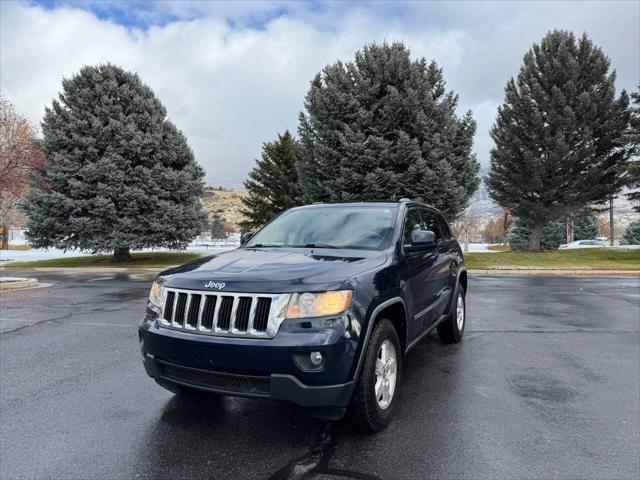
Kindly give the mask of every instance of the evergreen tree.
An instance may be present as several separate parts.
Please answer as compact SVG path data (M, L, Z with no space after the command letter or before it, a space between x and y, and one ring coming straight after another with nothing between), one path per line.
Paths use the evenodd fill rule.
M514 222L511 228L508 233L507 240L509 244L511 250L516 251L520 251L528 249L531 232L529 228L523 224L523 221L518 217Z
M592 210L586 209L581 211L573 217L573 225L574 241L595 239L598 235L598 224L597 219Z
M356 54L354 61L345 64L341 61L325 67L313 80L305 99L306 113L301 113L299 130L303 149L299 170L300 185L308 201L340 201L397 200L402 197L421 199L437 207L449 218L454 218L463 210L479 184L478 173L479 165L471 149L476 125L469 111L459 119L455 112L459 98L452 92L447 92L442 70L435 62L427 63L425 59L412 60L408 48L400 42L390 44L369 44Z
M554 220L545 223L542 229L541 244L541 250L556 250L566 239L566 224L558 220ZM530 225L525 219L517 218L508 236L508 240L511 250L518 251L523 250L527 250L529 246L532 233Z
M640 221L636 221L631 223L628 225L622 238L623 242L630 245L640 245Z
M496 146L491 152L491 166L487 181L488 188L493 199L519 217L526 218L531 227L530 250L540 250L543 226L550 220L593 202L602 202L622 188L622 175L626 160L624 150L616 147L626 124L628 98L624 92L618 101L615 97L615 72L609 72L610 60L584 35L577 41L573 34L565 31L551 31L539 44L535 44L524 57L523 64L516 80L511 79L506 86L505 103L499 108L497 120L490 132Z
M241 199L245 207L241 212L249 219L241 224L245 231L262 225L284 210L302 204L302 193L298 184L297 166L300 146L288 130L272 142L268 142L263 145L262 158L256 161L256 165L249 173L249 179L244 182L249 197Z
M541 238L541 250L556 250L566 239L566 223L558 220L547 221L543 226ZM508 239L510 246L512 250L527 250L530 243L530 239L532 234L532 230L530 225L525 219L517 218L509 234Z
M46 111L42 126L45 147L52 157L52 164L45 170L40 171L33 185L31 197L25 207L28 218L28 237L35 248L87 249L94 251L113 251L115 262L130 258L129 249L148 247L182 248L200 232L206 219L201 207L200 196L203 190L203 171L197 164L185 137L166 117L166 110L150 88L136 75L111 64L83 67L77 75L63 80L63 91Z
M629 200L635 204L634 209L640 212L640 85L638 91L631 94L632 100L632 106L630 110L630 114L629 127L625 136L624 140L626 144L633 161L629 162L628 171L628 184L632 191L628 195Z
M224 239L226 236L224 228L224 224L222 222L219 217L215 216L211 223L211 233L212 239Z
M574 240L595 239L598 234L598 229L597 218L591 210L584 208L570 218L574 223ZM552 220L545 223L542 229L541 244L541 250L553 250L558 248L561 244L566 243L567 229L566 221L556 220ZM512 250L528 250L532 232L530 223L526 219L518 218L509 232L508 239L510 246Z

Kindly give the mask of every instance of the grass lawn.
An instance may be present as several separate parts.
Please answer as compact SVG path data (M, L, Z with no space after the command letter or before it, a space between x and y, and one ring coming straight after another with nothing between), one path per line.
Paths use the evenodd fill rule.
M469 253L465 254L465 262L467 269L474 270L640 270L640 250L588 249L578 249L535 253L521 252ZM1 266L5 268L63 267L101 267L144 268L165 267L182 264L200 257L200 254L192 253L133 253L131 261L115 263L111 261L111 255L101 255L78 257L73 257L27 262L13 262Z
M475 253L465 253L465 263L468 270L517 270L521 269L532 270L640 270L640 250L590 249L576 249L572 250L553 251L537 253L521 252Z
M113 263L111 255L100 255L77 257L72 257L26 262L13 262L1 266L5 268L63 267L108 267L131 268L142 268L165 267L183 264L187 262L201 257L201 254L191 253L176 253L159 252L155 253L132 253L132 261Z

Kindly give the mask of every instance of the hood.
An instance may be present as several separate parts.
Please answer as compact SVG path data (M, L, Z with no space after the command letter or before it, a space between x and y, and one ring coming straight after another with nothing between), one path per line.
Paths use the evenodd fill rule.
M179 267L168 270L160 274L158 281L166 286L179 288L217 291L265 293L283 293L297 291L315 291L339 289L344 281L360 273L382 265L387 259L386 253L374 251L319 249L253 248L241 248L220 254L202 258Z

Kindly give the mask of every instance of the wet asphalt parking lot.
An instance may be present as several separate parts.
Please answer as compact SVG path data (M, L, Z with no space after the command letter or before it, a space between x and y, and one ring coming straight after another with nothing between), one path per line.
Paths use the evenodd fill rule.
M156 386L142 368L137 338L137 323L143 312L152 275L141 274L38 274L40 280L51 283L52 287L1 293L0 311L0 478L106 479L153 478L279 479L294 478L414 479L419 478L572 478L635 479L640 477L640 278L472 277L467 302L469 322L463 343L446 347L431 335L406 357L395 420L386 431L372 435L358 433L348 419L334 423L307 418L288 405L268 401L202 396L188 402Z

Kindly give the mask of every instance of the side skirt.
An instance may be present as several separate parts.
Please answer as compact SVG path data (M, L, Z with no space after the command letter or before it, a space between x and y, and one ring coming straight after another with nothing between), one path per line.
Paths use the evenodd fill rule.
M448 314L442 314L430 327L413 340L410 343L405 350L405 354L407 353L416 345L430 332L434 329L442 322L448 318Z
M405 350L405 354L409 352L416 345L430 332L434 329L441 323L448 318L448 316L452 314L453 303L453 299L456 299L458 294L458 289L461 283L457 282L455 288L451 290L452 294L449 300L449 306L446 313L442 314L432 325L417 337L409 343Z

